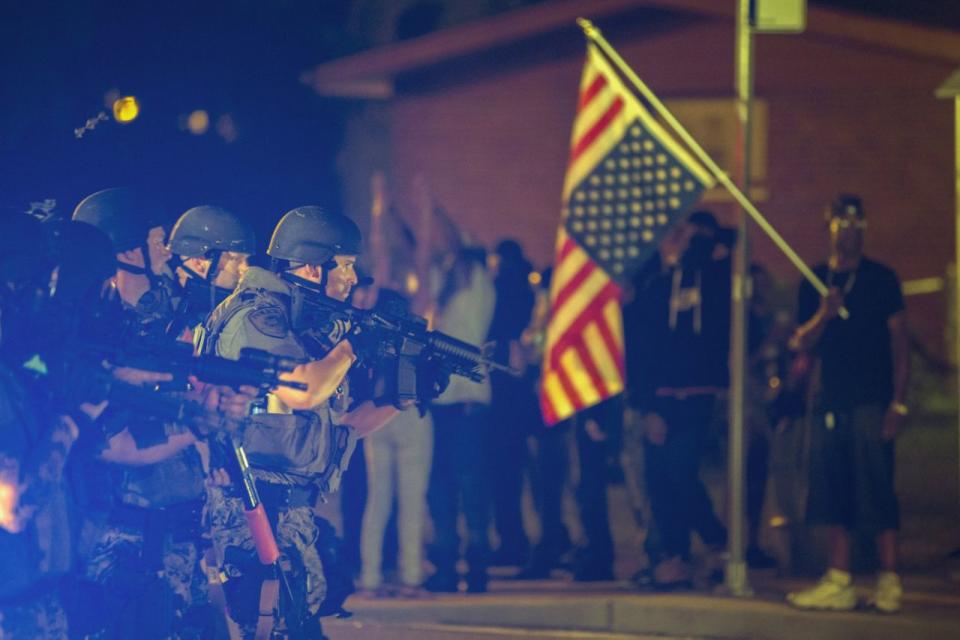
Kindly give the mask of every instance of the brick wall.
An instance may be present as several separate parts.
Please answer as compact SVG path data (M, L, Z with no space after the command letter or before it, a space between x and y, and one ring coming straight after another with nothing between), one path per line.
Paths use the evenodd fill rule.
M758 37L756 93L769 104L767 200L760 207L805 259L814 262L825 257L826 232L821 213L825 203L841 190L861 193L869 212L868 252L893 265L904 279L942 275L953 254L953 159L952 104L934 99L933 90L951 72L953 64L807 35ZM388 106L385 117L390 133L388 168L400 211L411 211L408 188L417 173L425 175L438 199L462 226L489 246L505 235L520 239L538 266L549 263L559 212L559 200L583 54L582 46L570 46L576 31L534 43L537 52L521 49L452 64L429 74L429 85L408 82L409 90ZM610 39L647 83L663 98L732 96L733 90L733 31L730 23L684 21L651 32L619 26ZM910 300L911 322L932 346L942 346L943 299L933 294ZM797 276L771 243L753 233L754 256L787 281ZM715 209L732 221L732 210L723 204Z

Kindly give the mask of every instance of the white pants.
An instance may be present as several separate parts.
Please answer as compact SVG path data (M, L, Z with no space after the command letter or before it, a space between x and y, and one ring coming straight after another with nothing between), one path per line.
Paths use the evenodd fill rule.
M399 414L385 426L366 438L364 447L367 465L368 495L362 524L361 545L362 572L361 587L369 589L380 586L382 579L381 565L384 533L390 514L395 491L398 499L399 568L402 584L415 586L422 582L422 554L426 491L432 458L433 438L433 425L429 413L421 418L416 408L410 408Z

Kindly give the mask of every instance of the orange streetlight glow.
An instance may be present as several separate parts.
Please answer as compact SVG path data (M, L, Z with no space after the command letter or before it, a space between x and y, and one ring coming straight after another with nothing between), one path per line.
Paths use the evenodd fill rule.
M139 114L140 107L137 99L133 96L123 96L115 100L112 105L113 115L116 121L122 124L131 123Z
M2 481L0 481L0 527L14 533L17 532L14 510L18 496L15 486Z
M210 123L210 119L208 113L204 110L196 110L191 112L187 120L187 127L190 132L195 135L202 135L208 130Z

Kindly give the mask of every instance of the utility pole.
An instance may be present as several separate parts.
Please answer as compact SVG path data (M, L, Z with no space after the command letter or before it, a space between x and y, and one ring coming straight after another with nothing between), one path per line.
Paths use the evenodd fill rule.
M728 554L725 575L725 589L731 595L744 598L753 594L748 581L744 551L745 495L745 436L748 417L746 400L747 382L747 339L751 285L749 276L748 215L746 210L740 208L737 224L738 234L733 263L731 294L730 386L728 414L728 485L729 509ZM740 127L737 174L740 190L749 197L750 190L751 136L754 85L753 32L750 0L738 0L737 12L735 65L736 69L737 113Z

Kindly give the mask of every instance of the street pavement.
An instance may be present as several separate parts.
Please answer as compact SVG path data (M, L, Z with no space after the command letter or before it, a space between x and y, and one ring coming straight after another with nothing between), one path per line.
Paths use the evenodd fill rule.
M902 510L900 550L905 592L903 611L889 616L862 608L851 612L811 612L795 610L784 603L785 593L812 585L826 564L823 532L802 527L801 495L805 473L798 455L789 455L803 448L789 437L802 435L799 431L783 434L782 455L771 457L771 481L762 544L778 558L779 570L750 572L754 596L742 599L717 595L704 587L692 592L665 594L639 590L629 582L575 583L566 572L555 571L551 581L515 581L507 579L511 570L495 569L488 595L448 595L416 600L350 598L346 606L356 614L348 620L324 620L324 630L332 640L370 639L417 640L581 639L586 640L689 639L880 640L960 640L960 557L947 558L960 542L960 519L955 415L941 420L915 420L898 440L897 481ZM623 485L613 485L608 494L612 532L616 549L615 575L624 579L643 567L643 530L633 519L633 506ZM719 513L725 513L723 466L707 464L703 476ZM875 556L855 554L856 584L862 601L870 595ZM524 498L525 527L533 540L540 536L529 493ZM568 495L565 518L573 539L583 539L572 501ZM337 522L337 504L331 504L329 516ZM868 539L860 540L859 549L870 548Z
M784 580L762 575L751 578L755 596L748 598L725 597L702 591L670 594L641 592L623 582L581 584L562 579L520 582L505 580L492 580L490 593L482 595L455 594L419 599L387 599L351 598L346 606L355 613L351 619L324 622L324 629L331 639L386 638L401 640L439 640L552 639L615 640L647 638L830 640L911 640L960 638L960 584L907 576L903 611L897 614L881 614L864 608L849 612L801 612L783 603L785 592L811 583L803 580ZM865 578L856 582L862 601L868 598L872 580Z

